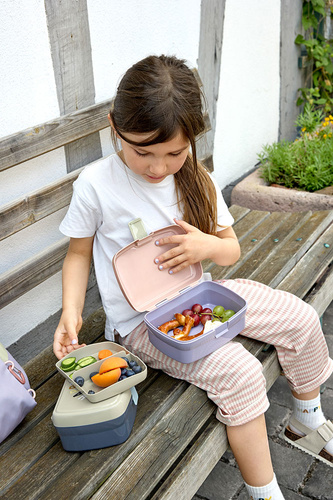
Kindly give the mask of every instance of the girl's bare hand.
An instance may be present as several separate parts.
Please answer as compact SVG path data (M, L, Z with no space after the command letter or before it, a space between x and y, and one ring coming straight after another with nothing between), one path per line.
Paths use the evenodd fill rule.
M202 232L200 230L184 221L176 220L176 223L186 231L187 234L175 235L165 238L160 238L158 247L169 244L176 244L178 245L159 256L155 262L160 270L169 269L169 272L176 273L189 266L208 258L210 253L210 247L212 243L212 238L216 238L215 236L209 235Z
M53 349L54 353L58 359L62 359L66 355L76 349L85 346L85 344L78 344L78 333L82 325L82 319L81 315L65 312L63 312L58 326L55 332L54 337Z

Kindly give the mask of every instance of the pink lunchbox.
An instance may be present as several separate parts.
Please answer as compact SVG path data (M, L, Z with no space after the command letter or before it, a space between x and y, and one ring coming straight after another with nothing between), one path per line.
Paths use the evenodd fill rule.
M184 234L184 230L177 225L172 225L160 229L139 240L134 241L115 254L113 261L113 266L120 288L131 307L140 312L148 311L144 318L148 331L149 338L152 344L163 353L176 360L185 363L193 362L209 354L222 346L241 332L245 326L246 301L236 293L217 283L210 281L199 282L203 275L202 267L200 263L188 267L178 273L170 274L166 270L160 271L154 261L160 255L175 245L164 245L160 248L156 243L159 239L179 234ZM204 308L209 306L212 310L216 305L221 305L226 309L231 309L236 312L229 320L195 338L185 341L178 340L171 337L172 331L167 334L161 332L158 327L162 324L173 319L175 313L181 313L184 309L191 308L194 303L200 303ZM203 327L201 323L190 331L192 335L199 333Z

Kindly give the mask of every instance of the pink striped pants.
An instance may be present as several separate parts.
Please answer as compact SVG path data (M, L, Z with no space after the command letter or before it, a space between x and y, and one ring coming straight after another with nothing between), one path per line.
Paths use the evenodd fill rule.
M328 350L317 314L313 308L293 295L250 280L238 279L221 281L221 284L242 296L248 303L245 329L241 332L244 336L275 345L281 366L292 390L298 393L309 392L321 385L333 372L333 362L329 357ZM176 361L160 352L149 341L146 327L143 322L127 336L121 339L123 345L136 354L147 364L153 368L162 370L172 377L185 380L206 391L208 396L217 406L217 418L225 424L230 426L241 425L257 417L267 410L269 404L266 393L266 385L261 363L238 342L231 341L216 351L197 361L187 364Z

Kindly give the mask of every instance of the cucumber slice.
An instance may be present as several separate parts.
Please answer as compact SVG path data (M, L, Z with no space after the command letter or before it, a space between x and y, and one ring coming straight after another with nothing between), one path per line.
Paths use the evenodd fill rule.
M64 371L69 371L73 370L76 363L76 358L74 357L70 357L65 359L61 362L61 369Z
M93 363L97 362L96 358L95 358L92 356L89 356L82 358L77 361L77 366L78 364L80 368L82 368L86 366L88 366Z

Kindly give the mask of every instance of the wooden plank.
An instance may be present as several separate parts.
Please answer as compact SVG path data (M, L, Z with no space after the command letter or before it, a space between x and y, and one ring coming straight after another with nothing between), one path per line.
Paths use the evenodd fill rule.
M64 238L50 246L35 256L16 266L7 272L1 275L0 282L0 309L4 307L54 274L61 270L64 258L67 252L69 239Z
M208 426L201 432L199 437L186 455L166 479L158 490L153 496L151 500L191 500L220 459L228 447L228 440L224 425L216 419L212 417Z
M7 488L5 492L0 491L2 500L41 500L43 497L43 491L47 488L51 486L54 478L54 470L58 476L71 467L74 462L79 458L80 454L75 452L69 453L65 452L60 442L57 442L54 446L41 457L37 462L30 464L31 465L11 486ZM54 500L58 498L54 491Z
M248 212L245 216L235 223L233 227L237 236L237 237L240 242L267 218L271 216L270 212L253 210Z
M39 388L36 391L36 398L37 404L33 410L25 418L22 422L15 430L0 446L0 456L4 456L10 449L14 449L17 445L21 450L20 440L24 438L25 435L32 431L34 427L38 426L40 421L45 418L50 418L50 414L58 397L64 383L64 377L57 373L53 376ZM55 366L55 356L52 363L53 369ZM1 459L1 467L3 463L3 459Z
M155 382L148 387L140 397L135 421L131 435L124 443L113 448L110 453L110 448L106 448L83 453L81 457L68 469L62 474L58 476L54 470L54 480L52 484L43 494L42 498L54 500L54 491L57 491L57 498L69 498L73 500L89 498L110 475L139 444L169 409L179 398L189 385L185 382L171 378L162 373Z
M201 433L184 457L164 480L162 485L153 496L152 500L185 500L191 500L201 485L207 477L228 447L227 435L225 430L225 426L212 416L208 425ZM276 352L274 348L265 358L263 362L263 372L266 378L266 390L268 391L271 386L280 374L281 369L278 362Z
M305 296L327 268L333 262L333 224L331 224L329 228L321 235L311 248L289 273L279 284L276 288L290 292L299 297L303 297ZM327 248L324 246L325 244L330 246Z
M42 421L29 432L14 446L9 449L0 459L0 495L30 468L32 464L36 463L54 444L60 440L48 414ZM25 498L29 498L28 494Z
M235 223L237 222L250 212L250 209L236 205L232 205L229 209L230 212L234 219Z
M234 226L235 231L240 242L241 252L240 258L236 263L231 266L222 267L215 264L211 267L210 271L214 279L225 279L235 277L239 277L239 269L253 264L255 253L263 246L264 246L274 230L282 225L291 215L278 212L274 212L271 214L268 212L260 212L257 216L253 217L250 213L244 217L241 221Z
M198 59L198 70L202 80L205 91L205 96L212 127L203 139L199 139L197 145L199 156L206 156L213 153L214 138L216 125L216 110L219 91L220 73L223 33L225 5L225 0L202 0L201 5L200 28L199 50Z
M317 312L320 318L323 315L327 308L333 300L333 269L332 264L328 269L324 276L320 278L319 282L316 283L314 287L309 294L304 300L311 305Z
M4 493L0 498L15 498L16 500L35 499L40 499L43 491L51 485L56 476L60 477L83 453L65 452L59 440L55 444L51 445L49 450L43 454L40 445L37 448L40 454L37 460L31 460L31 464L26 465L25 473L16 475L16 468L13 472L12 478L8 478L8 483L0 491L0 493ZM37 392L37 398L38 404L36 408L32 413L35 413L34 420L35 425L40 432L44 431L40 426L39 422L47 409L49 414L47 418L50 419L50 414L64 382L64 378L58 374L43 385ZM22 437L22 441L11 446L11 451L3 459L0 466L6 468L7 460L11 462L13 455L15 449L21 450L27 446L27 438ZM140 396L149 386L161 373L150 370L149 377L149 382L144 381L136 387ZM57 472L50 474L50 470ZM19 433L15 431L15 435ZM31 429L26 429L26 432Z
M0 214L0 240L12 235L28 226L69 205L72 194L72 184L83 169L77 169L75 172L71 173L60 179L44 187L18 199L2 207Z
M95 92L88 15L87 1L74 2L70 0L63 0L59 3L52 0L45 0L45 7L50 44L59 106L62 115L87 107L95 103ZM65 146L67 171L70 172L101 157L102 153L100 138L98 132Z
M247 273L247 278L255 280L275 288L278 284L289 272L309 249L312 245L331 222L333 218L333 211L314 212L300 227L298 213L293 213L290 222L289 234L282 236L277 232L272 235L272 239L269 243L269 247L264 247L267 252L267 257L265 262L259 260L261 263L251 275ZM280 240L274 243L274 239Z
M268 220L241 242L241 254L245 256L240 259L237 263L225 272L223 277L228 278L234 276L241 278L253 279L254 273L258 272L258 268L265 268L272 253L276 252L278 247L274 240L284 241L285 238L289 238L291 232L294 232L300 226L309 219L311 213L296 213L294 218L291 213L274 212Z
M243 207L235 205L234 205L229 208L230 212L234 219L234 225L238 222L250 212L250 209ZM211 270L217 265L210 259L204 259L206 260L202 261L202 265L204 272L211 272Z
M91 499L98 500L113 498L125 498L133 500L145 499L175 460L200 429L202 425L216 409L215 405L207 399L206 393L191 384L170 409L166 412L156 425L138 445L134 451L127 457L117 469L103 484Z
M1 171L38 156L63 146L80 138L85 137L95 132L103 129L109 127L107 116L111 106L112 100L108 99L100 103L46 122L32 127L6 137L0 140L0 148L1 152L0 161L0 171Z

